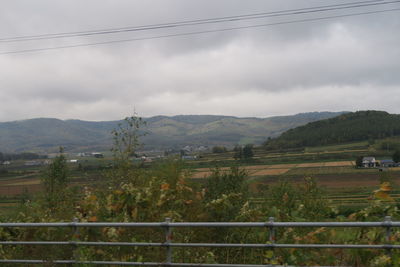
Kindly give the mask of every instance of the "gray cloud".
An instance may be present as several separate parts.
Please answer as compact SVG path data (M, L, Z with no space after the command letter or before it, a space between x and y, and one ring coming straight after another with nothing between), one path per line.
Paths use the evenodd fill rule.
M269 116L319 110L344 110L377 109L399 112L398 101L400 59L399 12L389 13L243 30L97 46L12 55L0 55L0 121L38 117L75 118L93 120L119 119L131 113L134 106L141 115L148 116L162 114L220 114L242 116ZM0 11L0 37L119 27L270 11L321 5L321 1L300 0L270 1L210 1L179 0L161 1L130 1L126 0L100 1L37 1L20 0L7 2ZM160 35L308 18L316 15L308 15L193 27L87 38L34 41L23 43L0 43L0 52L24 49L121 39L146 37ZM347 13L352 11L340 11L317 15L322 16ZM378 10L397 6L365 8L361 10Z

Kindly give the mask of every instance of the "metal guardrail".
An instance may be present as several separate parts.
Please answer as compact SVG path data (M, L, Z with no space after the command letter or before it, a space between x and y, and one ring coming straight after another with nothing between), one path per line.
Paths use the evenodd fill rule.
M51 264L82 264L105 265L152 266L192 266L215 267L230 267L234 266L243 267L264 267L273 266L278 267L282 265L228 264L179 263L173 262L172 251L173 247L199 247L222 248L262 248L266 249L281 248L287 248L324 249L328 248L341 249L382 249L387 250L389 256L392 249L400 249L400 245L394 245L390 244L390 240L392 233L392 228L400 227L400 222L392 221L390 216L386 216L383 222L275 222L273 217L270 217L268 222L173 222L168 218L163 222L146 222L140 223L132 222L128 223L112 222L79 222L75 220L72 222L48 223L0 223L0 228L10 228L65 227L70 227L77 233L79 228L101 227L152 228L163 228L165 232L165 242L160 243L150 242L95 242L73 241L0 241L0 245L6 246L17 245L45 245L76 246L117 246L140 247L162 247L166 248L166 253L165 262L131 262L109 261L90 261L68 260L52 260ZM342 228L357 227L361 228L370 227L381 227L386 229L385 244L378 244L374 245L368 244L283 244L275 242L275 232L276 228L284 228L287 227L338 227ZM269 243L265 244L219 243L172 243L172 228L179 228L181 227L236 227L265 228L269 230ZM43 264L49 261L43 260L15 259L0 259L0 263L17 264Z

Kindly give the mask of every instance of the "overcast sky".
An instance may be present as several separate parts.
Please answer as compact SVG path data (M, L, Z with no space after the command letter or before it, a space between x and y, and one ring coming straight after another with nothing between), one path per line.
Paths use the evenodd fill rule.
M6 121L42 117L51 117L63 119L102 120L120 119L131 114L134 108L140 116L191 114L210 114L265 117L315 111L352 111L370 109L386 110L392 113L400 113L400 11L382 13L236 30L81 47L24 53L0 55L0 121ZM362 1L315 0L86 0L4 0L0 12L0 39L23 36L117 28L268 12ZM18 42L0 42L0 53L32 49L131 39L138 39L254 25L285 22L363 12L400 8L400 2L386 5L258 19L115 34Z

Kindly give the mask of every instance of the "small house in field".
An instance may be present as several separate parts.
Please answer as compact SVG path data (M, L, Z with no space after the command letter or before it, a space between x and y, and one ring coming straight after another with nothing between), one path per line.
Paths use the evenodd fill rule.
M398 165L392 160L390 159L383 159L385 160L380 160L380 166L383 167L394 167Z
M80 157L90 157L93 155L91 153L85 152L84 152L77 153L77 156Z
M197 156L193 155L195 156L188 155L184 155L180 158L182 158L182 160L193 160L197 159Z
M92 153L92 157L93 156L96 158L102 158L105 156L101 153L96 152Z
M42 164L40 161L32 160L30 161L25 161L24 164L26 166L38 166Z
M362 162L362 166L365 168L372 168L376 167L376 165L377 163L375 158L373 157L363 157Z

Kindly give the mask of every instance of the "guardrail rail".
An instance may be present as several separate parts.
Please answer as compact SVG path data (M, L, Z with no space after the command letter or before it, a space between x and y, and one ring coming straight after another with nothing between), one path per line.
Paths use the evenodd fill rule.
M150 266L192 266L215 267L228 267L237 266L241 267L282 266L280 265L233 264L180 263L174 262L172 251L173 247L193 247L228 248L256 248L260 249L287 248L324 249L330 248L339 249L379 249L386 250L389 256L392 249L400 249L400 245L391 244L390 240L392 233L392 229L400 227L400 222L392 221L390 216L386 216L383 222L275 222L273 217L269 218L269 222L173 222L168 218L163 222L79 222L75 220L71 222L43 223L0 223L0 228L66 227L72 228L74 232L78 232L80 228L124 227L129 228L147 227L150 228L160 228L164 229L165 235L165 241L157 243L155 242L98 242L72 241L13 241L1 240L0 245L7 246L39 245L58 246L105 246L150 247L162 247L166 248L165 262L94 261L82 261L74 259L66 259L52 260L50 264L82 264L105 265ZM341 228L356 227L362 228L371 227L377 227L384 228L386 232L385 236L386 244L284 244L276 242L275 233L276 229L287 227L337 227ZM183 227L197 228L200 227L237 227L264 228L268 229L269 235L269 243L263 244L259 243L255 244L247 243L174 243L172 239L172 228L182 228ZM45 260L23 259L0 259L0 264L44 264L49 262Z

